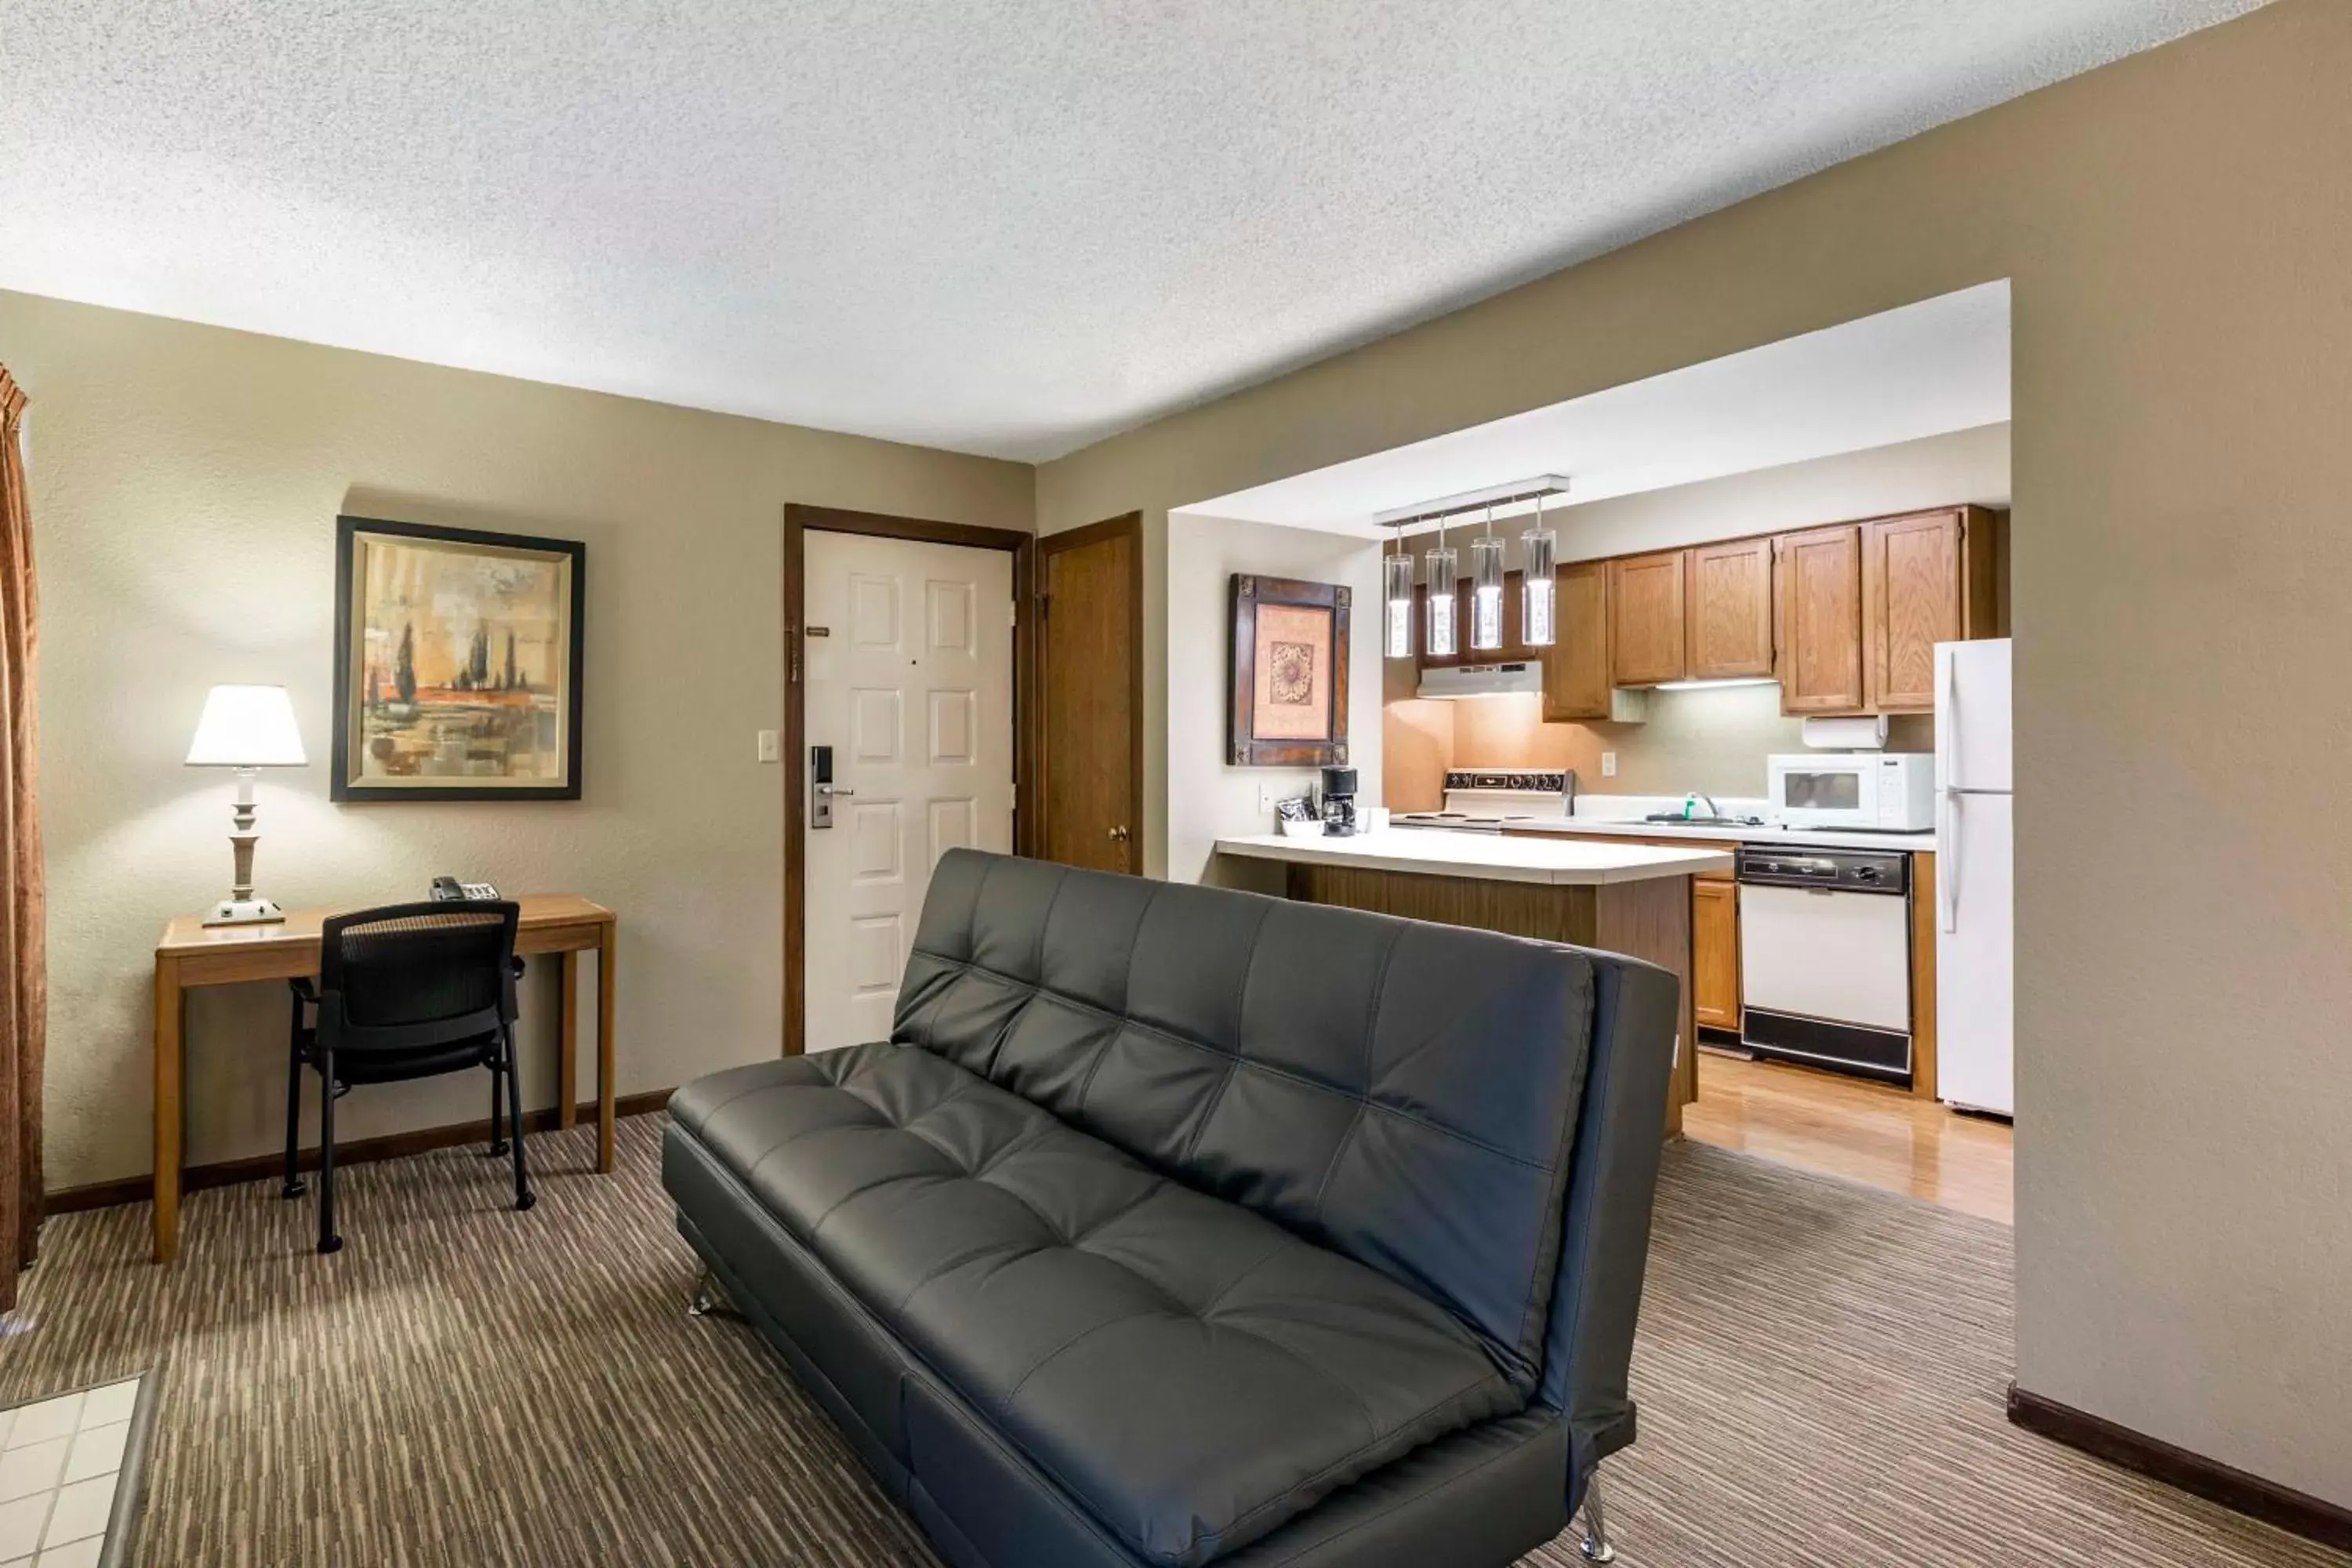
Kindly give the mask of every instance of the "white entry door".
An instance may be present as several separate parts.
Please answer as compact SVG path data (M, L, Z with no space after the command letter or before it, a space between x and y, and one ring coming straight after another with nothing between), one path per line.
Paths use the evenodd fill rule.
M819 826L814 792L805 801L805 1047L813 1051L888 1038L901 974L934 863L952 846L1011 851L1013 800L1012 555L997 551L814 531L805 534L804 662L805 779L814 781L816 747L832 748L832 825Z

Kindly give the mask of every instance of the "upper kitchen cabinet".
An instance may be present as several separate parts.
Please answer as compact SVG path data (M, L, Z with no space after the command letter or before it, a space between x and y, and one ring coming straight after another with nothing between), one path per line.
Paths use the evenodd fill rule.
M1642 687L1686 678L1685 552L1674 551L1611 560L1608 590L1611 680L1615 686Z
M1881 712L1930 712L1934 707L1934 644L2000 635L1999 579L2005 540L2004 515L1971 506L1874 521L1862 525L1863 621L1864 636L1864 706Z
M1793 715L1827 715L1864 711L1866 704L1863 666L1862 526L1846 524L1781 535L1774 541L1776 558L1774 578L1778 605L1778 645L1775 671L1781 684L1783 712Z
M1543 668L1542 718L1546 722L1602 721L1614 717L1610 673L1609 563L1590 560L1559 566L1556 573L1555 645L1539 651Z
M1696 546L1685 552L1686 679L1702 679L1770 677L1773 673L1772 542L1768 537Z

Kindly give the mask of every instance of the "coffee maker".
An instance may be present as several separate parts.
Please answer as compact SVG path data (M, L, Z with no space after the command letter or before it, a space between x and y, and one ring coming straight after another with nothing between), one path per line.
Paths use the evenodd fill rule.
M1358 791L1358 771L1351 767L1327 766L1320 770L1320 814L1326 836L1351 836L1360 831L1355 800Z

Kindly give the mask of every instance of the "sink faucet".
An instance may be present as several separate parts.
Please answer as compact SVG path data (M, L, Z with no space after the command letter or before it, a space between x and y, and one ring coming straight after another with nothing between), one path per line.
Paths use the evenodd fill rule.
M1703 792L1692 792L1686 795L1685 813L1685 817L1692 816L1692 806L1702 800L1706 805L1708 816L1719 818L1723 814L1712 796Z

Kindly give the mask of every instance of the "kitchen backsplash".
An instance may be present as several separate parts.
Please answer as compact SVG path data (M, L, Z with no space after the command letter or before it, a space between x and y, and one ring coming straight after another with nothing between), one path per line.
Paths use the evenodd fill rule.
M1675 795L1689 790L1755 797L1766 794L1766 756L1803 750L1799 719L1781 716L1777 684L1650 693L1649 720L1643 723L1544 723L1537 695L1448 701L1418 700L1392 682L1384 713L1384 797L1393 810L1431 809L1441 804L1443 773L1449 767L1573 767L1586 792ZM1923 714L1893 717L1888 748L1899 751L1932 751L1933 718ZM1604 779L1601 770L1603 752L1616 753L1617 773Z

